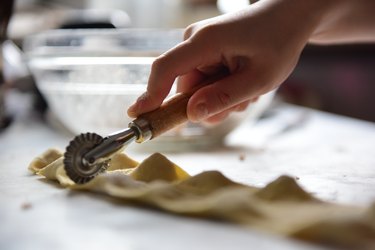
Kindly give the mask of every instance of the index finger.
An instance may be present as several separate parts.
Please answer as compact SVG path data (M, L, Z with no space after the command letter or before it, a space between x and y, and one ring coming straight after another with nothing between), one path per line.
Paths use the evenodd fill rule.
M215 60L210 59L209 55L212 56L211 49L207 48L199 43L191 41L191 39L188 39L157 58L152 65L147 88L147 94L138 100L132 110L133 114L138 115L158 108L169 93L172 86L177 76L183 75L193 70L201 65L207 64Z

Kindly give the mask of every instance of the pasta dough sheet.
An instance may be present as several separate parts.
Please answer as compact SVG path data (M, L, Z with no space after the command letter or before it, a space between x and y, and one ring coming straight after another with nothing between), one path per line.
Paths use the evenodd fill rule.
M107 171L86 184L80 185L76 184L66 175L63 165L63 153L52 149L35 158L28 167L33 173L58 182L66 188L96 192L137 204L156 208L170 213L228 221L248 226L264 231L324 245L357 249L375 249L375 204L367 208L346 206L324 202L315 198L300 187L293 178L286 176L281 176L262 188L244 185L232 181L217 171L208 171L192 176L161 154L157 153L152 155L140 163L121 153L114 156Z

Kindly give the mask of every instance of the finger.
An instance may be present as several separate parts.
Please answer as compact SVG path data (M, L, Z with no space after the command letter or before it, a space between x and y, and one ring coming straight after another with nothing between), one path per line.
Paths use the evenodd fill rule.
M197 122L219 113L241 103L260 95L260 93L264 91L263 85L255 84L253 83L254 79L252 79L249 73L243 73L239 72L228 76L214 83L197 90L190 99L188 103L187 112L189 120Z
M250 103L254 103L258 101L259 100L259 96L257 96L253 98L250 100Z
M185 74L195 69L201 65L208 64L218 59L213 57L216 53L209 48L202 48L199 42L192 43L188 40L181 43L155 60L152 65L146 94L142 95L128 110L128 114L134 117L138 116L140 114L156 109L162 102L168 94L174 81L177 76Z
M200 71L196 69L192 70L194 71L188 72L190 73L178 77L177 84L177 92L188 92L201 82L206 78L206 75Z
M221 112L217 114L207 118L203 121L203 123L212 124L210 125L215 124L216 124L221 122L227 118L230 114L232 111L227 110L222 112Z
M251 102L252 101L248 100L241 103L223 111L219 113L209 117L202 122L206 123L213 124L221 122L227 118L232 112L241 112L245 110Z
M180 92L188 92L195 88L196 86L205 82L206 81L211 79L211 78L226 74L228 70L226 66L222 63L221 62L213 65L205 66L201 66L185 75L179 77L178 80L178 86L177 91Z

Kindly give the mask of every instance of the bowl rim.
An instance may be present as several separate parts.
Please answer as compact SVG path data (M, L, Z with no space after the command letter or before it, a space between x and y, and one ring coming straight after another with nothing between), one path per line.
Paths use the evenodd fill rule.
M147 41L152 41L157 38L159 42L167 43L171 40L175 43L183 41L183 29L177 28L122 28L118 29L57 29L45 31L35 34L28 35L23 41L22 46L23 51L28 57L44 55L52 55L58 53L62 53L63 50L69 49L71 53L84 52L94 52L91 50L82 50L82 45L71 42L83 38L85 39L94 38L98 39L112 41L114 40L121 41L120 39L129 38L147 39ZM99 47L95 47L96 51L100 51L103 53L113 53L117 49L109 48L104 48L107 46L103 46ZM47 44L48 41L56 45ZM67 43L64 47L60 43Z

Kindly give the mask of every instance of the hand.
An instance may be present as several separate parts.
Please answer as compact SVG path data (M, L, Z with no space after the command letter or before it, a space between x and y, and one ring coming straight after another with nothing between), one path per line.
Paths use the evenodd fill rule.
M289 75L295 67L301 52L320 22L324 12L321 5L328 5L321 1L277 0L262 0L239 12L225 15L202 21L191 25L186 29L184 41L156 59L152 65L152 67L147 90L128 111L129 116L134 117L157 108L168 94L175 79L179 76L178 91L189 91L206 78L223 70L229 71L228 75L221 79L196 91L189 100L187 108L187 114L190 121L196 122L200 121L217 122L225 118L230 112L244 110L250 102L255 101L257 97L278 87Z

